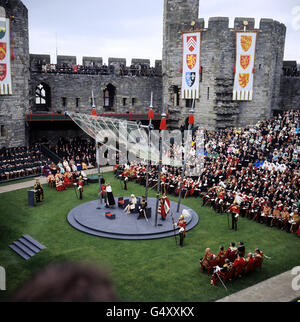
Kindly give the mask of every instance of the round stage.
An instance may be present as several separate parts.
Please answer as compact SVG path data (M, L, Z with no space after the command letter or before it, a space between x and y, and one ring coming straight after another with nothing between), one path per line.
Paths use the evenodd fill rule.
M156 199L152 198L148 198L148 207L152 208L152 216L147 220L144 218L138 220L138 214L126 214L123 209L118 208L118 198L115 198L116 204L115 208L106 208L104 202L100 204L99 200L85 203L73 209L68 215L67 219L70 225L80 231L91 235L113 239L132 240L143 240L156 239L174 236L173 224L171 215L168 215L166 220L162 221L158 215L158 226L155 226L155 217ZM198 224L199 220L197 213L190 208L183 205L181 205L180 211L184 209L188 210L191 215L187 222L186 231L193 229ZM174 214L176 224L181 213L176 213L177 209L177 203L171 201L171 210ZM110 219L105 216L108 211L115 216L115 219ZM176 234L178 234L180 230L176 229ZM124 197L124 199L131 199L128 197ZM101 209L97 209L100 205Z

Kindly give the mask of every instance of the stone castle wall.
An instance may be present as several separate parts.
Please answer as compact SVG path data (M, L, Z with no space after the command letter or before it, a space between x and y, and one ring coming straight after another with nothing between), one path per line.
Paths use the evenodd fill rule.
M280 99L278 107L279 111L280 110L300 109L300 77L294 77L282 76L281 78L280 93Z
M0 147L7 147L22 146L26 144L26 135L25 114L29 107L29 80L30 76L29 69L29 47L28 24L28 12L26 7L18 0L9 0L11 1L0 0L0 4L6 11L6 16L11 18L11 26L12 48L14 55L14 60L11 61L12 85L12 95L4 96L0 96L0 126L2 126L2 132L0 136Z
M204 19L198 19L199 5L199 0L165 0L164 27L163 69L164 81L164 94L166 98L168 109L174 111L175 116L174 123L184 123L189 109L185 108L185 101L180 99L177 105L174 98L174 88L181 90L181 79L182 31L191 30L191 22L195 21L194 29L202 30L201 58L202 72L202 79L200 85L200 99L196 100L195 107L196 114L195 119L198 124L210 128L222 128L228 126L245 126L270 117L273 109L278 106L280 99L280 79L282 72L286 27L282 24L271 19L261 19L259 29L257 43L255 69L254 94L252 102L232 102L232 94L234 78L235 54L235 29L242 27L244 20L248 21L248 30L254 27L256 21L252 18L236 18L234 22L234 29L229 29L229 18L223 17L214 17L209 19L208 28L204 29Z
M151 97L151 90L153 93L153 104L154 108L157 112L161 110L162 92L162 78L159 76L118 76L118 71L121 64L126 65L126 59L122 58L108 58L109 65L113 65L115 72L108 75L96 75L65 73L42 73L38 71L38 67L41 62L48 64L50 63L50 56L46 55L30 55L31 63L30 102L33 112L51 112L55 113L75 110L82 113L91 113L91 100L93 91L95 99L95 103L98 113L105 113L111 110L104 110L104 91L109 84L115 87L115 94L113 112L123 114L132 112L138 114L147 113L150 105ZM51 95L51 106L45 111L38 110L35 106L35 91L37 86L42 83L47 85L50 89ZM70 56L57 56L58 64L67 64L70 66L76 66L76 57ZM101 57L83 57L83 65L88 66L93 63L100 66L102 65L103 61ZM136 64L141 63L150 65L150 60L138 59L133 59L131 63ZM160 61L156 61L157 68L162 65ZM65 98L66 106L62 106L63 98Z

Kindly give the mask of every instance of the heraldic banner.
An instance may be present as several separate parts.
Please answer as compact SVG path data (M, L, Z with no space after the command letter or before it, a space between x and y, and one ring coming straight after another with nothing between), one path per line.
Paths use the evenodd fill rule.
M200 60L201 36L201 32L196 32L192 33L183 33L183 49L182 72L182 99L199 99L199 95L200 73L201 69Z
M10 20L5 18L0 17L0 95L8 95L12 94L11 69L11 64L10 41Z
M236 32L236 57L235 74L233 94L233 101L251 101L253 97L253 93L254 73L256 47L257 33L255 32Z

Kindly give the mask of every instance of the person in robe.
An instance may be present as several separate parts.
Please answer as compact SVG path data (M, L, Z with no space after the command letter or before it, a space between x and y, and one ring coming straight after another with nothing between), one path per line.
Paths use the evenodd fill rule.
M143 196L140 203L139 208L139 215L137 219L140 219L147 218L146 216L146 212L148 204L147 201L144 196Z
M170 212L170 201L166 195L165 193L161 196L159 208L157 213L161 215L161 220L165 221L167 216Z
M41 202L44 198L44 192L39 180L40 179L36 179L34 186L34 190L37 192L35 192L36 202Z
M110 183L107 183L106 188L105 198L106 208L108 208L116 205L115 201L114 197Z

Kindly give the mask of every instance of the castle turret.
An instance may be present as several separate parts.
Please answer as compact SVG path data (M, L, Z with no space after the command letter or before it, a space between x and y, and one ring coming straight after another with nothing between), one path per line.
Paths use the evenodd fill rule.
M30 76L29 69L29 47L28 24L28 13L27 9L21 1L17 0L12 0L8 1L4 0L0 0L0 6L5 10L2 10L5 17L10 19L10 32L11 76L12 80L11 93L8 95L0 95L0 125L1 129L0 138L0 147L10 147L24 145L26 144L25 125L25 114L29 107L29 80Z
M261 19L259 30L255 30L255 18L235 18L233 29L229 28L229 17L211 17L208 22L208 28L204 28L204 20L198 18L199 0L165 0L164 15L163 82L163 91L168 110L173 120L170 124L171 127L177 127L186 123L187 116L192 102L181 97L182 81L182 51L183 41L182 32L201 30L201 74L199 78L200 86L200 94L195 103L195 123L208 129L222 128L230 126L246 126L268 118L272 115L274 110L279 109L280 99L280 78L282 71L286 31L286 27L282 24L271 19ZM253 31L257 33L256 54L255 58L253 96L251 101L233 101L233 93L234 75L236 55L236 31L245 30L249 32Z

